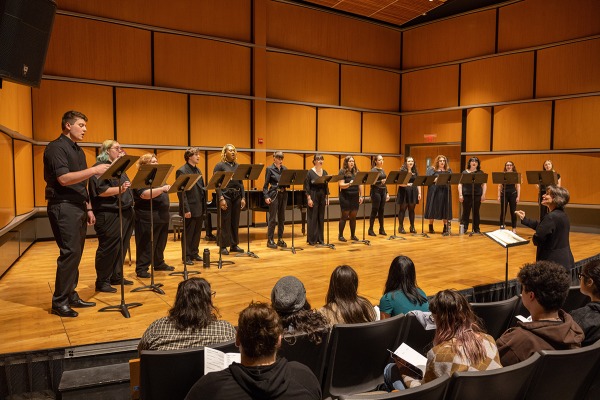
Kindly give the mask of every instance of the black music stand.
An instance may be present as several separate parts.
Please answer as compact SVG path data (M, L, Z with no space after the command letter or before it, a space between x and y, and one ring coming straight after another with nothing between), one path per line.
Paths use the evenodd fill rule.
M179 272L179 271L172 272L168 275L182 275L184 280L188 280L188 275L200 274L200 271L188 271L186 262L187 262L186 248L187 244L187 238L185 218L185 213L186 191L190 190L197 182L201 176L201 174L181 174L172 185L168 193L176 193L181 192L182 196L182 200L184 204L182 208L184 215L182 216L183 220L182 227L182 255L183 271Z
M307 175L308 171L306 170L298 170L286 169L282 171L279 181L278 188L283 186L292 188L292 233L291 235L292 239L291 243L291 247L279 248L284 251L291 251L294 255L296 252L296 250L304 250L300 247L296 248L294 245L294 233L295 217L294 219L295 206L294 202L295 198L294 194L295 186L298 182L303 185Z
M492 232L487 232L483 234L488 237L506 249L505 274L504 296L507 300L508 288L508 248L528 244L529 240L522 238L511 231L503 229L499 229Z
M335 249L335 245L330 243L329 236L329 196L328 192L329 192L328 184L332 182L336 182L340 180L344 175L324 175L315 180L313 184L323 184L327 187L326 202L326 208L327 230L327 243L322 244L318 244L314 247L326 247L331 249Z
M164 290L160 289L164 284L154 282L154 236L153 213L153 188L159 187L164 185L166 180L173 168L173 166L169 164L146 164L140 166L139 170L132 183L131 187L135 189L150 189L150 215L151 237L151 279L150 284L132 290L132 292L136 292L144 290L150 290L160 294L164 294Z
M492 172L492 178L493 184L498 184L502 185L502 196L503 200L501 204L501 229L505 229L505 222L507 201L506 194L506 184L519 184L521 179L521 174L516 172Z
M220 202L219 199L221 195L222 188L227 186L232 177L235 172L229 171L230 172L222 171L218 171L213 174L206 188L208 190L216 190L216 201L217 211L218 237L217 244L219 248L219 257L218 261L211 261L210 264L216 264L220 270L223 265L229 265L236 264L232 261L223 261L221 251L220 252L222 241L222 223Z
M488 173L462 173L459 183L464 185L469 183L471 186L472 211L473 218L475 213L474 192L474 184L487 184L488 177ZM474 231L474 217L471 226L472 230L469 234L469 238L470 237L476 234L481 235L483 233Z
M118 195L119 224L120 228L119 253L119 262L121 265L121 280L120 284L121 288L121 300L119 305L112 305L104 307L98 310L100 312L119 310L125 318L131 318L128 309L140 306L143 304L141 303L125 303L124 290L124 267L123 263L124 259L123 247L124 249L123 238L122 196L120 189ZM113 162L111 166L97 180L115 180L118 187L121 185L121 176L140 158L137 156L130 156L124 155Z
M462 174L443 173L439 173L436 177L435 181L435 185L442 186L446 186L448 190L447 202L447 206L448 214L446 220L446 232L442 232L442 236L457 236L452 234L451 227L451 222L453 217L451 210L451 185L459 183L460 178Z
M364 185L363 194L363 236L362 240L356 241L352 241L352 243L361 243L370 246L370 240L366 240L366 206L365 199L366 185L373 185L377 180L379 176L379 172L375 171L371 171L367 172L358 172L352 182L351 186L360 185Z
M399 239L406 240L404 237L395 235L396 231L396 221L398 218L397 204L398 188L399 185L406 185L410 179L411 175L408 171L391 171L388 175L386 179L386 185L394 184L396 188L396 200L394 203L394 223L393 234L387 240Z
M552 185L556 185L558 181L558 177L556 171L548 171L544 170L542 171L526 171L526 173L528 184L534 184L538 185L538 194L539 214L541 217L541 210L543 206L541 202L541 198L540 194L539 187L543 185L546 186Z
M424 188L429 187L435 183L436 175L423 175L421 176L417 176L414 181L412 185L421 186L422 198L422 231L419 235L418 233L412 235L416 236L416 235L425 237L429 238L428 234L424 232L424 214L425 200L426 196L424 195L425 191Z
M247 225L247 252L241 253L236 254L235 257L247 256L255 258L259 258L255 253L250 251L250 204L249 194L250 190L250 181L255 180L259 178L264 166L263 164L240 164L237 168L233 175L232 180L244 180L248 181L248 188L246 191L246 203Z

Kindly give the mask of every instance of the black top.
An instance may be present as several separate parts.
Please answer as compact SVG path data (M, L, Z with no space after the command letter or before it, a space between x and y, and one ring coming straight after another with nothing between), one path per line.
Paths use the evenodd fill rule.
M283 164L279 169L274 163L266 168L265 176L265 180L263 188L263 195L265 199L269 198L273 198L277 189L285 189L284 185L280 188L279 185L279 181L281 177L282 172L287 169Z
M386 188L386 184L381 182L386 178L386 174L384 170L376 167L371 168L371 172L378 172L379 174L378 178L374 185L371 185L371 188L378 188L382 189Z
M185 202L184 200L182 192L178 190L177 194L179 201L179 212L182 217L185 212L191 212L191 216L196 218L202 216L204 207L205 191L205 186L201 171L187 162L176 171L176 178L183 174L197 174L201 175L195 185L189 190L185 192Z
M230 193L234 191L239 191L243 199L244 193L244 188L242 180L235 180L231 179L225 189L222 190L224 196L226 196ZM230 172L235 172L239 164L235 162L220 162L214 166L213 173L221 171Z
M482 184L474 183L476 184L467 183L463 183L462 186L462 193L463 197L470 196L473 194L473 190L475 196L481 196L483 193ZM465 170L461 173L466 174L470 174L483 173L483 171L479 170L477 170L473 172L469 172L469 170Z
M64 134L61 134L58 138L48 144L44 152L43 160L44 164L44 179L47 183L45 191L45 198L50 201L70 201L83 204L84 202L88 201L87 180L67 186L63 186L58 182L57 178L70 172L75 172L87 169L86 159L83 151L77 144Z
M167 193L161 193L160 195L152 199L153 223L169 223L170 213L169 215L170 201ZM149 219L150 203L149 199L142 199L140 194L149 189L142 188L144 189L133 189L134 203L136 214L136 218L140 218L145 220ZM153 188L153 195L156 190L162 191L162 188Z
M567 214L561 209L556 209L548 213L540 222L528 218L524 218L521 223L535 230L532 240L537 247L536 257L536 261L544 260L556 262L569 270L574 267L574 259L570 247L569 237L570 229L570 223Z
M343 175L344 184L345 183L349 183L354 180L356 174L349 171L346 172L344 169L340 169L338 176L339 175ZM359 193L359 185L352 185L345 189L340 189L340 194L344 193L347 194L355 194Z
M323 191L324 193L329 194L328 184L325 183L321 184L316 184L313 182L321 177L328 175L326 170L322 169L322 174L320 177L311 167L308 171L304 184L304 189L308 195L313 192Z
M104 197L99 196L111 187L117 187L130 180L125 172L123 174L118 182L114 179L100 181L95 175L91 177L88 184L91 203L94 212L101 211L118 211L118 195ZM121 195L122 210L130 209L133 205L133 195L131 190L125 190ZM106 164L111 164L110 160L105 162L98 162L93 165Z

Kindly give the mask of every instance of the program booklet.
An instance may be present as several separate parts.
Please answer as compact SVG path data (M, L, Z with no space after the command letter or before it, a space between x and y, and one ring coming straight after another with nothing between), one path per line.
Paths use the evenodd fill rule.
M396 361L407 368L410 372L410 376L415 378L422 379L424 375L427 361L427 358L422 355L408 345L403 343L393 352L388 349L392 358Z
M204 374L212 372L220 371L226 368L234 362L241 362L241 353L225 353L219 350L208 347L204 347Z
M505 248L510 247L528 244L529 240L523 238L514 233L508 229L499 229L492 232L488 232L484 233L486 236L495 241L503 247Z

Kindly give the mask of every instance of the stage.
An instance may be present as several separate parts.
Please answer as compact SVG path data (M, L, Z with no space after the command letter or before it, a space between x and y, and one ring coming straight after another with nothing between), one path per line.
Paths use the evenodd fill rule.
M295 275L304 283L309 301L314 309L324 304L331 272L337 265L351 265L359 274L359 293L377 305L383 290L390 262L397 255L408 255L416 264L418 285L429 295L446 288L462 289L504 281L506 249L483 235L441 236L442 224L436 220L435 229L438 233L427 237L396 234L406 239L387 240L393 233L394 220L387 217L385 226L388 236L366 237L372 245L337 242L338 222L330 222L330 242L335 244L335 250L308 246L298 223L295 227L295 247L305 249L295 252L270 249L266 246L266 227L250 228L250 249L260 258L223 256L224 260L236 262L219 269L214 265L205 270L199 262L187 269L201 271L199 276L208 280L216 294L214 301L222 317L237 326L237 314L252 300L270 302L270 291L279 278L286 275ZM120 290L113 294L94 292L95 275L94 262L97 239L88 238L80 268L78 291L83 299L97 302L97 307L76 310L80 313L78 318L63 318L50 314L51 296L53 289L58 249L54 241L36 242L0 280L0 316L2 323L0 354L84 345L139 338L152 321L167 314L182 276L171 276L166 272L155 272L155 282L163 284L164 296L151 291L130 292L135 288L148 284L150 280L137 278L135 274L135 245L132 237L132 265L125 264L125 277L134 281L134 286L125 286L125 301L143 303L140 307L130 309L131 319L124 318L119 311L97 312L101 307L120 304ZM570 232L571 247L576 261L600 254L600 241L596 234ZM509 249L509 279L514 278L522 263L535 261L535 246L531 243ZM182 272L180 241L174 241L171 232L165 253L166 262ZM210 248L212 262L218 259L216 243L201 240L201 249ZM519 225L517 234L529 240L534 231ZM241 247L247 250L246 228L240 228ZM286 225L285 241L291 246L291 225ZM482 232L495 230L498 226L482 225ZM357 236L362 239L362 221L358 221ZM458 233L458 223L453 222L454 233ZM346 239L350 236L346 226ZM420 219L417 228L421 232Z

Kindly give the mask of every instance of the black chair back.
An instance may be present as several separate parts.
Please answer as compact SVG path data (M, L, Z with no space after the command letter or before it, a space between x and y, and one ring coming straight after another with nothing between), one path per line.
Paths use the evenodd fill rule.
M445 398L446 391L451 380L450 376L445 375L423 385L413 388L395 392L388 393L366 394L358 394L354 395L340 396L340 400L387 400L392 399L415 400L441 400Z
M427 352L431 349L436 330L434 329L430 330L426 330L416 317L411 314L407 314L403 329L403 335L400 339L400 343L405 343L426 357Z
M574 310L582 307L586 305L591 299L587 296L581 293L579 284L576 286L571 286L569 289L568 295L562 308L565 311L569 313Z
M510 299L487 303L472 303L471 306L476 315L483 321L485 330L495 339L498 339L508 328L514 315L516 305L519 304L519 297L515 296Z
M318 379L320 384L322 382L325 360L329 338L329 329L325 329L318 333L320 339L320 343L316 344L309 340L309 336L305 333L298 334L294 335L284 336L281 342L281 347L278 352L278 357L284 357L289 361L296 361L308 366Z

